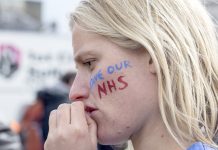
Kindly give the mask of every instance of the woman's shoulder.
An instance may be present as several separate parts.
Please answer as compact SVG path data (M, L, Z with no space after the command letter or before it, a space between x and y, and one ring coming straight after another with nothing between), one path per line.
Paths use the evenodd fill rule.
M208 145L201 142L197 142L195 143L188 148L187 150L218 150L218 148L214 148Z

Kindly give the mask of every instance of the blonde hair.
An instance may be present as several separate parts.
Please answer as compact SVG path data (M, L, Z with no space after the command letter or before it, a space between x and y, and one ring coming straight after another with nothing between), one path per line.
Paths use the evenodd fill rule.
M122 47L134 49L144 47L151 56L155 65L157 71L159 91L159 105L163 121L170 134L182 147L182 141L186 141L190 142L201 141L215 147L218 147L213 141L217 126L218 104L218 48L214 25L205 9L198 0L89 0L82 1L80 5L71 16L71 28L75 22L87 30L104 36L112 41Z

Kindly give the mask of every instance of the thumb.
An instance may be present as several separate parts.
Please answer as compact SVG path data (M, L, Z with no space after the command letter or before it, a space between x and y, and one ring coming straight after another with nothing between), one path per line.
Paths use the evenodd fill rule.
M89 131L91 138L93 144L97 144L97 125L95 121L87 114L86 113L86 118Z

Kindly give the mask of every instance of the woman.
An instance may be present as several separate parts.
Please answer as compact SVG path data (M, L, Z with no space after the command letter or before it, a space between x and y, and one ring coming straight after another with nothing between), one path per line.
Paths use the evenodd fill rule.
M58 109L53 111L50 116L50 131L45 146L45 150L59 150L63 149L70 150L96 150L97 141L102 144L118 144L131 139L135 150L213 150L218 148L212 140L216 132L217 127L218 89L217 43L214 26L207 13L198 0L88 0L82 2L72 15L71 20L75 61L78 71L69 96L73 103L69 105L60 105Z

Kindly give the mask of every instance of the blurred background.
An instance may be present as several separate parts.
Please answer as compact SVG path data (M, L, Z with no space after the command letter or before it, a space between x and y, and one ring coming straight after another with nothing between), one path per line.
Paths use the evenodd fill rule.
M0 119L3 123L9 124L14 121L18 121L21 114L22 108L30 103L32 103L35 97L35 92L39 90L40 88L54 84L59 77L66 72L75 70L73 62L71 40L71 36L68 24L69 13L78 5L79 0L10 0L0 0Z
M30 113L36 113L41 106L38 99L42 98L46 95L44 91L54 86L58 82L63 79L63 76L70 72L75 72L75 68L73 60L73 54L71 42L71 33L68 24L69 16L70 12L74 10L78 4L80 0L0 0L0 121L11 128L16 132L20 133L22 129L22 126L29 109L36 111ZM218 0L204 0L203 2L210 13L214 21L218 19ZM34 121L38 121L37 115L36 117Z
M70 86L75 76L75 68L73 60L73 51L71 41L71 34L68 23L70 12L72 12L78 4L80 0L0 0L0 134L0 149L3 150L9 149L14 150L43 150L43 144L47 136L48 128L48 117L51 110L56 108L59 104L67 101Z

